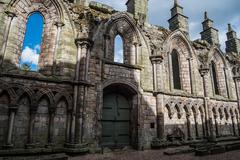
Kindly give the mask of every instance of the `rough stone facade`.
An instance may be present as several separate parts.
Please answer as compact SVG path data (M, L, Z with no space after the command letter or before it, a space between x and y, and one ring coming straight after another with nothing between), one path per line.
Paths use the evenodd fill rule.
M108 6L96 2L65 0L0 0L0 44L1 48L0 57L0 146L2 150L49 148L57 148L80 152L87 148L93 151L102 147L103 139L104 96L111 94L119 94L124 96L128 101L131 107L129 114L129 145L137 149L151 148L151 144L158 145L178 141L191 143L197 140L214 140L219 137L228 136L240 136L239 112L240 106L240 74L239 39L235 36L235 32L229 29L228 35L230 43L239 43L227 47L227 53L223 53L219 47L217 30L213 28L212 21L205 16L203 36L202 40L190 41L188 34L188 26L187 17L183 15L183 9L175 0L172 17L169 21L171 30L151 25L147 22L147 1L128 0L128 12L119 12ZM30 72L19 69L19 64L28 15L38 10L43 16L45 20L38 72ZM124 63L114 63L114 40L117 35L121 35L124 43ZM173 50L178 53L180 82L181 89L174 89L174 83L172 54ZM216 67L214 72L212 64Z

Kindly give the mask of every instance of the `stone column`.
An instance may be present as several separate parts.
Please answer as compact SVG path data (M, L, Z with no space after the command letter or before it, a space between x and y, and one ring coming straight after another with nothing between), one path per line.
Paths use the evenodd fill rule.
M204 96L204 102L205 118L206 132L205 132L207 137L208 137L209 140L214 141L215 141L216 137L214 133L213 124L213 118L212 116L210 107L208 106L209 96L209 91L207 83L207 78L209 71L208 65L207 67L203 67L199 69L200 74L203 80Z
M234 79L235 85L237 98L238 104L238 109L240 112L240 85L239 84L240 80L240 76L238 76L234 77Z
M234 115L231 115L232 124L233 134L235 137L236 135L235 124L234 119Z
M53 108L50 108L49 111L49 117L48 132L48 142L47 147L53 146L53 142L54 130L54 119L55 113L53 112L55 112Z
M135 52L135 65L137 65L139 61L139 57L138 52L139 54L138 49L139 49L138 44L137 42L134 42Z
M196 113L195 112L193 116L194 116L195 127L196 137L198 140L199 136L198 125L198 121L197 120L198 114Z
M238 114L236 114L236 118L238 130L238 136L240 136L240 129L239 118Z
M136 49L134 44L131 45L130 56L130 65L135 65L136 61L136 55L135 57L136 50L135 52Z
M203 137L206 137L205 125L204 118L204 114L201 114L202 127L203 133Z
M231 88L229 91L230 86L229 88L229 84L228 80L229 82L228 76L229 78L228 69L227 67L224 67L224 71L225 81L227 94L228 98L231 98L232 97L230 93Z
M30 109L30 117L28 127L28 135L26 147L27 149L34 148L35 146L35 144L33 142L33 131L34 123L36 114L37 110L36 112L37 107L35 106L31 106Z
M1 45L0 60L0 67L4 66L3 65L3 64L5 57L7 45L9 34L11 26L12 21L15 16L16 18L16 14L10 11L8 11L4 12L8 15L8 21L5 29L4 36L4 41L2 47Z
M10 112L9 117L8 130L7 141L5 146L3 147L6 148L12 148L13 146L12 139L13 133L13 129L15 118L15 117L18 107L14 105L12 106L10 106L9 109L9 114Z
M162 76L163 69L162 67L163 57L160 55L155 55L157 56L152 56L151 59L153 66L154 85L154 89L156 93L156 103L157 121L157 138L161 140L163 140L165 139L164 132L164 110L163 95L158 92L164 90L163 85L163 80L159 78Z
M193 139L191 133L191 122L190 118L191 114L190 113L186 113L187 125L187 130L188 138L186 139L191 140Z
M57 34L55 42L54 54L53 59L53 72L54 76L56 73L56 69L57 65L56 67L57 63L56 65L57 52L59 47L59 43L61 31L63 26L64 26L64 23L62 22L56 22L55 24L57 28Z
M191 94L195 94L196 92L196 85L195 76L193 72L192 68L194 68L192 65L193 58L189 57L191 58L186 59L188 60L189 68L190 83L191 85Z
M77 59L75 75L75 80L77 84L74 85L74 102L72 112L71 118L72 116L71 125L70 142L71 146L73 144L77 144L81 143L82 135L83 131L82 130L83 123L82 116L81 107L83 107L79 102L84 103L82 102L86 100L84 98L82 101L79 90L83 87L82 86L80 87L78 83L81 79L81 81L86 81L88 72L88 67L85 66L89 64L88 60L90 59L85 57L88 57L89 55L89 47L91 43L92 42L88 39L84 38L77 38L75 41L77 48ZM83 69L81 68L81 64L83 64L85 67ZM82 58L85 58L85 62L82 62ZM86 94L84 93L83 93L84 95ZM82 73L84 74L79 74Z
M215 125L216 135L218 138L219 136L219 132L217 119L218 117L218 116L215 112L214 117Z
M109 49L109 44L110 36L107 34L105 34L104 37L105 43L105 47L104 58L111 58L107 56L110 56L108 55ZM112 60L114 60L114 58L115 57L110 57L113 58Z
M70 110L68 110L67 113L67 121L66 134L66 138L65 136L66 143L69 143L70 141L71 125L71 115L72 111Z

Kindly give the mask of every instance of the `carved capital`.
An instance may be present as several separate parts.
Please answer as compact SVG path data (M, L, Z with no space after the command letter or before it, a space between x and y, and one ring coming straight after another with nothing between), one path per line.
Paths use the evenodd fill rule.
M60 28L64 26L66 24L62 23L64 22L59 21L55 22L55 25L58 27L56 28Z
M199 69L199 72L202 77L206 76L209 72L210 69L207 67L203 67Z
M13 18L16 17L16 14L13 12L9 10L6 10L5 12L8 16L9 17Z
M76 46L79 47L91 47L93 44L92 40L85 38L76 38L75 41Z
M163 59L163 56L161 55L152 55L154 56L150 56L150 59L153 64L162 63Z

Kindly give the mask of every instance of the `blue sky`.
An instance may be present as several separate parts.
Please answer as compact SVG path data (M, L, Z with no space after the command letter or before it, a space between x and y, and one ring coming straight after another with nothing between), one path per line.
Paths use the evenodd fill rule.
M115 40L114 51L115 52L114 56L115 54L114 58L114 62L122 63L124 62L123 49L123 41L120 35L118 35L115 37Z
M184 7L184 14L189 17L190 35L192 41L201 37L199 33L203 30L201 24L203 20L203 15L205 11L208 11L209 18L214 19L214 25L219 31L220 41L222 45L222 48L225 52L225 46L227 27L227 23L232 23L234 30L238 32L238 37L240 37L240 0L178 0L180 5ZM170 17L170 9L172 8L174 0L149 0L149 22L152 24L162 26L168 29L168 23L167 21ZM117 10L126 11L126 7L125 4L128 0L93 0L102 3L107 4L113 7Z
M180 5L184 7L184 15L189 16L190 36L191 40L194 40L200 38L200 34L199 34L202 30L202 26L201 24L203 20L203 15L205 11L208 11L209 18L214 19L214 27L218 29L219 31L220 42L222 46L223 51L225 51L225 45L227 28L227 24L230 23L232 24L234 30L238 32L238 37L240 37L240 0L179 0ZM39 70L37 66L39 57L42 38L43 23L43 19L41 15L36 12L29 18L26 31L22 52L20 63L20 67L23 63L27 63L31 66L31 70L35 71ZM148 18L149 23L167 28L168 28L168 23L167 21L170 17L170 9L172 8L174 0L149 0L149 14ZM95 1L109 5L120 11L126 11L126 7L125 4L128 0L93 0ZM114 61L121 62L123 58L122 55L123 51L122 42L120 38L116 39L115 53L117 56Z
M28 64L33 72L38 70L38 63L41 46L42 37L43 27L43 18L40 13L36 12L32 14L31 14L27 22L27 26L25 35L22 49L22 53L20 61L20 66L22 66L22 64Z

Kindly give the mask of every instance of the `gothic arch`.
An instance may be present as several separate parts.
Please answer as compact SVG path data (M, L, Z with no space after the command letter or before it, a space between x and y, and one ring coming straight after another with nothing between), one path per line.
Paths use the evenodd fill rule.
M15 105L16 103L16 101L17 95L15 91L12 87L14 87L10 84L8 84L8 85L4 83L0 84L0 86L1 90L2 88L1 94L4 90L5 91L8 93L10 100L10 104L11 104Z
M72 98L69 94L62 92L58 92L54 97L54 101L55 105L53 106L56 106L61 99L62 98L64 98L65 99L67 103L67 107L69 107L66 109L70 110L72 108L73 104Z
M59 19L59 21L63 22L64 20L64 16L63 9L61 8L63 8L61 4L60 4L58 0L47 0L49 1L54 5L58 13ZM10 9L16 7L17 3L22 0L11 0L8 5L8 9L9 7ZM46 2L48 1L44 2L47 4Z
M141 43L139 30L136 26L132 18L126 13L118 13L114 15L113 15L110 20L106 23L105 36L105 52L104 57L108 59L113 61L114 57L114 48L115 36L120 35L123 41L123 56L124 58L123 63L129 64L133 65L136 64L136 58L138 53L136 47L136 45Z
M24 86L23 86L17 90L17 101L16 99L17 103L21 98L23 95L27 95L29 99L30 103L30 106L33 102L34 92L31 88Z
M168 52L166 53L171 52L172 48L173 50L172 44L174 43L171 41L175 40L178 40L182 42L188 50L188 54L187 57L189 57L196 58L194 50L192 47L192 44L191 46L190 42L183 32L179 30L175 30L177 31L172 32L166 39L164 42L163 47L164 45L164 50Z
M48 89L46 90L42 89L38 91L34 96L35 100L34 98L34 104L35 102L36 106L33 107L37 107L39 105L37 105L39 102L43 96L46 96L50 104L49 105L50 108L53 108L55 103L54 102L54 97L53 93L49 90Z
M116 13L116 14L111 17L111 18L106 24L107 27L106 28L105 35L109 35L110 32L115 31L119 31L119 28L123 26L119 25L118 27L118 23L124 23L130 28L124 28L126 29L130 29L125 33L118 32L123 35L125 35L131 33L133 40L134 40L139 43L141 42L139 34L139 30L136 25L134 21L128 14L129 13Z

